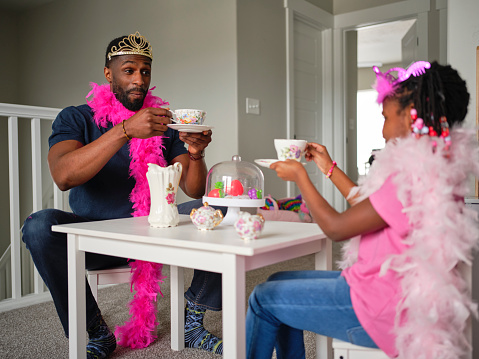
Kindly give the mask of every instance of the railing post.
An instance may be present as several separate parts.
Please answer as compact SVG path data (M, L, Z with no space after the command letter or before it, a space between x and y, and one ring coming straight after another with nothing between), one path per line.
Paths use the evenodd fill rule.
M43 208L42 201L42 185L41 140L41 122L40 118L31 118L31 140L32 162L32 187L33 212L37 212ZM34 293L38 294L44 292L43 281L36 267L34 266L33 280L34 284Z
M10 116L8 119L8 137L10 140L8 145L9 147L9 187L10 209L10 228L11 248L12 292L12 299L17 299L21 298L21 284L20 235L20 228L19 193L19 173L18 134L18 117Z
M53 183L54 193L54 207L55 209L64 210L63 196L63 192L57 187L55 183Z

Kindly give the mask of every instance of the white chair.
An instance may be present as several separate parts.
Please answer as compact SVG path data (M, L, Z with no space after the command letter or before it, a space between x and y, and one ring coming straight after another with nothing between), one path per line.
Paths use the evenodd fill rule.
M98 302L98 285L113 284L129 283L131 275L130 270L131 268L127 265L123 266L117 267L109 269L95 270L87 270L87 275L88 281L90 285L92 293L96 301Z
M96 301L98 302L98 285L113 284L129 283L131 275L130 270L131 268L127 265L106 269L98 270L87 270L86 272L87 278L91 288L92 293ZM54 208L62 210L66 210L65 207L66 207L64 195L62 191L54 184Z
M354 345L350 343L335 339L333 339L332 347L334 355L334 359L390 359L384 352L379 349L375 349Z

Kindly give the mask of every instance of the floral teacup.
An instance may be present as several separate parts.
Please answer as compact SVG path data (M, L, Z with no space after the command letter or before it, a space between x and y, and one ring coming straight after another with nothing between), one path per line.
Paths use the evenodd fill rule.
M173 111L173 122L180 124L185 124L192 125L190 124L202 125L205 119L206 111L195 109L178 109Z
M265 221L264 217L261 214L253 215L248 212L244 212L240 211L238 214L238 218L234 225L235 229L242 239L248 240L253 239L258 239L259 236L263 229Z
M283 161L287 159L293 159L299 162L304 153L306 148L307 142L306 140L284 139L275 139L274 142L275 148L277 152L277 156L279 160Z

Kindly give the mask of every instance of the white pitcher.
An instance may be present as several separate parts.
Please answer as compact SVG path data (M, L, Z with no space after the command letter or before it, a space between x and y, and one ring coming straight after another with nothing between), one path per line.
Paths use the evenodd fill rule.
M148 163L148 170L146 175L149 185L151 202L150 211L148 219L150 226L162 228L173 226L177 226L179 222L179 215L177 207L176 196L182 171L182 164L178 162L167 167L161 167L155 164Z

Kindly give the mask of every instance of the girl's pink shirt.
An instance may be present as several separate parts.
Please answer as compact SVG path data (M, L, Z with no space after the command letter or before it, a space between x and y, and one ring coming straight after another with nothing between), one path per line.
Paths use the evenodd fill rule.
M378 346L382 350L390 357L396 357L398 353L395 344L395 335L393 331L396 312L395 309L401 297L401 290L400 281L396 273L390 270L383 275L379 275L382 263L392 255L401 253L408 248L403 242L410 228L407 217L403 212L403 206L397 198L397 190L390 176L379 190L371 195L369 199L374 209L388 225L385 229L362 235L359 246L358 259L356 263L342 272L351 289L351 298L354 310L362 326Z

